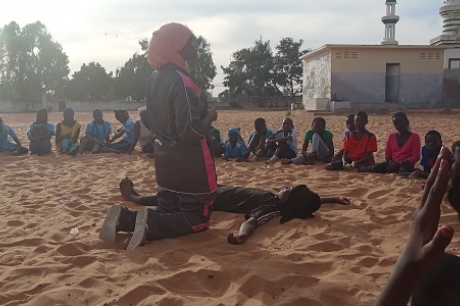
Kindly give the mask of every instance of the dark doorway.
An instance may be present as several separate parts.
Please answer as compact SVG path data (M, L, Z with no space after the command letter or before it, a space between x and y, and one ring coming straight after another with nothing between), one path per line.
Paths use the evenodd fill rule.
M400 71L400 65L399 63L397 64L387 64L386 66L386 70L385 93L385 102L391 102L395 103L399 102L399 93Z

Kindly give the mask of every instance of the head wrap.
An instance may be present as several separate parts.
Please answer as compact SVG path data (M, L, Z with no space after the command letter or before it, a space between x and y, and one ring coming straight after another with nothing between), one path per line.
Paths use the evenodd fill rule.
M148 61L152 67L152 68L157 69L170 62L174 63L180 67L186 70L186 61L179 53L184 47L192 34L191 30L181 24L175 23L170 23L165 25L164 25L158 30L154 32L150 41L148 49Z
M235 135L239 136L239 129L237 128L233 128L228 131L228 136L230 136L232 134L237 134Z
M141 107L138 109L138 113L140 116L142 112L147 110L146 106L142 106L144 107Z

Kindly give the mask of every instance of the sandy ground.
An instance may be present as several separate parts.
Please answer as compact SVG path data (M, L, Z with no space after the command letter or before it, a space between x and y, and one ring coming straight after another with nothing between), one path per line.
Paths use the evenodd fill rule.
M125 175L131 176L141 193L156 192L155 173L152 160L137 152L134 156L108 154L71 157L58 155L14 157L0 154L0 179L2 190L0 205L0 305L293 305L369 305L376 299L405 243L410 227L411 217L421 195L421 181L413 182L390 175L383 175L325 171L323 163L312 166L267 166L262 162L250 164L216 160L219 183L260 188L277 191L280 187L295 184L306 184L321 195L350 197L352 203L349 207L326 205L311 220L294 220L281 226L277 217L264 225L242 246L233 246L226 243L227 232L238 230L244 216L215 212L212 217L212 226L208 231L171 240L152 242L130 253L125 250L130 236L120 234L115 245L98 240L98 232L108 208L112 203L121 203L135 209L133 204L123 203L118 191L118 182ZM421 133L422 139L426 131L435 127L444 137L444 143L449 145L460 136L457 115L442 115L427 112L409 114L413 131ZM225 134L230 127L241 126L243 138L247 139L255 117L265 117L270 127L280 128L286 112L259 112L225 111L220 113L216 124ZM376 159L382 161L387 133L393 131L390 116L370 116L369 130L377 135L379 150ZM35 114L7 114L2 116L16 131L22 141L27 144L25 135L28 124L35 119ZM293 115L299 143L311 123L312 114L297 110ZM327 126L335 135L336 149L340 143L345 129L343 116L327 116ZM456 213L444 203L442 222L460 230ZM456 236L448 250L458 254L460 241ZM78 113L75 117L84 124L91 119L91 114ZM51 113L50 122L57 123L61 118L61 114ZM78 227L79 235L75 236L68 234L73 227ZM107 112L106 117L117 127L112 113ZM72 200L67 204L60 204L61 199Z

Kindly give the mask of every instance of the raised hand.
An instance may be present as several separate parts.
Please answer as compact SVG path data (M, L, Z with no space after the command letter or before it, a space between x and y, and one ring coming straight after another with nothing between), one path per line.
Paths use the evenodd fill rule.
M448 226L443 226L439 228L439 224L441 211L440 207L449 182L451 169L448 160L451 154L447 148L443 147L439 155L435 165L426 183L421 200L416 210L410 236L408 242L404 251L398 260L388 282L374 305L382 306L387 305L398 306L407 305L411 294L416 284L425 273L436 266L442 257L453 236L453 229Z

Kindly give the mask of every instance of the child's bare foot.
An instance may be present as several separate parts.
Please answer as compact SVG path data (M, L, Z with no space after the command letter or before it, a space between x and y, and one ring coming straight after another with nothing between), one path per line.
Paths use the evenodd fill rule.
M136 196L140 196L140 195L134 188L134 184L132 180L128 177L125 177L125 180L128 181L128 182L130 186L130 190L132 195Z
M132 195L131 191L131 187L129 181L127 181L124 177L119 184L120 190L120 192L122 196L125 201L129 201Z
M272 164L276 163L279 159L275 154L274 156L264 163L268 164Z
M246 241L247 237L243 235L234 234L232 232L228 234L227 238L227 242L233 245L238 245L242 244Z

